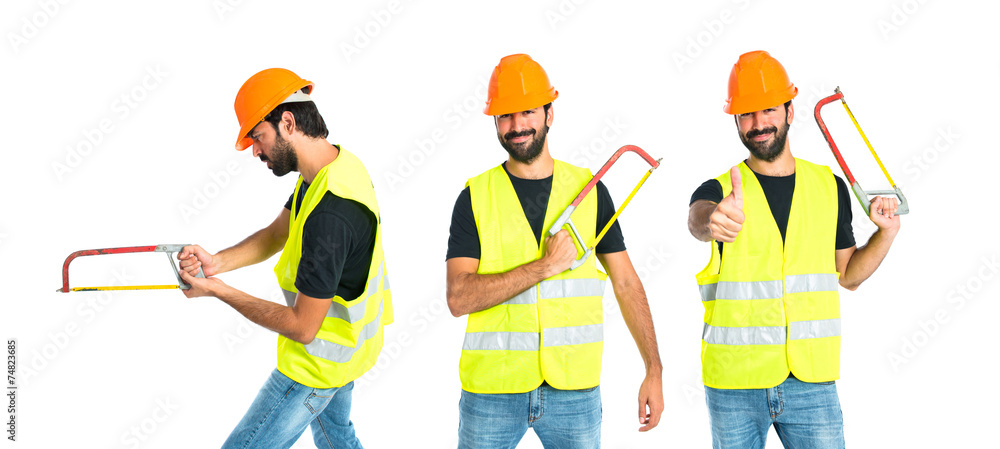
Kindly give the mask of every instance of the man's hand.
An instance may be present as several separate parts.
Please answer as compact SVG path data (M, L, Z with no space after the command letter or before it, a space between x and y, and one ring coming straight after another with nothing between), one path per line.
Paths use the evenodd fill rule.
M730 171L732 192L719 203L709 217L709 228L713 239L721 242L732 243L742 229L745 218L743 211L743 199L740 170L735 165Z
M199 269L203 269L205 277L213 276L219 273L219 268L215 257L198 245L185 246L177 255L181 271L186 272L192 276L197 275Z
M890 232L894 234L899 231L900 223L900 217L894 214L898 207L898 200L895 198L877 196L871 200L869 208L869 217L873 223L877 225L878 228L884 232Z
M180 270L180 276L183 281L192 287L186 290L181 290L187 298L204 297L218 297L218 292L222 289L228 287L223 281L215 277L205 278L200 278L196 277L185 270Z
M639 390L639 421L643 426L638 429L641 433L652 429L657 426L664 408L664 404L662 394L662 381L660 375L649 373L645 378Z
M545 242L546 246L546 252L544 258L548 272L547 278L568 270L576 259L577 254L577 250L567 230L563 229L553 235L547 238Z

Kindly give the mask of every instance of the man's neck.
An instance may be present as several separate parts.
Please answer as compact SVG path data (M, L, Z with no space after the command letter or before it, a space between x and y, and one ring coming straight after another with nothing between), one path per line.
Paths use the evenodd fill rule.
M791 153L787 143L784 149L777 159L769 162L756 158L752 153L746 162L749 168L756 173L768 176L778 177L785 176L789 176L795 173L795 160Z
M529 163L525 163L517 161L510 157L505 165L509 173L513 176L523 179L543 179L553 175L554 160L549 154L546 143L541 152L536 158Z
M338 148L328 142L323 138L305 140L297 146L298 170L306 183L312 183L314 179L320 170L331 163L338 157L340 152Z

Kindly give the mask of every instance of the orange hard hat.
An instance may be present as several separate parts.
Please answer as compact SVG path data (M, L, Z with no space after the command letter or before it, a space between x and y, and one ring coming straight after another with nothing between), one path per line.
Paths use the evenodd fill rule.
M488 96L484 113L493 116L529 110L548 104L558 97L558 93L551 84L547 75L540 65L525 54L515 54L503 57L494 70L490 79L488 89Z
M740 114L772 108L787 102L797 95L798 89L791 83L787 74L782 65L765 51L753 51L741 55L737 63L733 65L728 84L728 97L723 111L728 114Z
M241 151L252 145L252 139L246 135L258 124L278 105L288 100L290 96L300 90L307 95L313 90L313 83L302 78L289 70L280 68L271 68L259 72L248 79L242 86L237 94L234 106L240 128L235 147Z

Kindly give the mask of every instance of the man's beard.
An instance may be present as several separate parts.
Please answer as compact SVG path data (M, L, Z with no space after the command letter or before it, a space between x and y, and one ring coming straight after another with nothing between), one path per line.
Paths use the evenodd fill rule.
M297 157L293 148L289 142L277 134L272 152L272 158L265 157L262 152L260 159L263 161L267 161L271 162L271 169L275 176L281 177L292 171L297 171Z
M754 157L765 162L772 162L780 156L783 152L787 138L787 134L790 126L786 121L779 130L777 127L771 127L760 130L752 130L747 132L746 135L740 134L741 141L749 150ZM756 142L752 140L755 136L768 133L773 133L773 137L768 144L767 141L761 142Z
M529 164L539 156L543 148L549 127L544 124L542 130L536 133L536 130L530 129L520 132L512 131L502 136L498 135L500 142L503 147L509 154L512 159L525 164ZM526 141L518 143L511 143L510 140L522 136L533 136L534 137Z

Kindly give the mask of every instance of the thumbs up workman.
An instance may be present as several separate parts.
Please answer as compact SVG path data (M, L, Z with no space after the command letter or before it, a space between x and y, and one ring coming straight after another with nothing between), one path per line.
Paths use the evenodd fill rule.
M853 235L850 193L844 181L825 167L792 157L787 133L794 116L792 101L797 92L780 63L763 51L744 53L732 69L725 112L733 115L741 141L750 151L749 157L725 173L701 185L690 199L689 230L699 240L712 242L710 263L696 276L705 310L702 349L703 376L715 448L763 447L769 427L773 424L785 447L844 448L842 415L834 380L838 379L841 324L838 287L854 290L874 272L884 258L900 226L895 198L873 198L870 218L879 228L864 247L857 249Z

